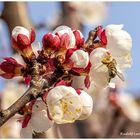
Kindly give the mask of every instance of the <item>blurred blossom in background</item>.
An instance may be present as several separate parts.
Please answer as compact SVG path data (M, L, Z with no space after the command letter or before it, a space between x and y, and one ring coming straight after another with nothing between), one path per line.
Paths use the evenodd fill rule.
M129 32L132 37L133 41L132 56L133 62L132 67L126 73L126 83L119 85L118 83L119 90L121 91L115 102L118 106L122 108L122 111L124 115L128 116L129 119L133 121L140 121L139 114L140 116L140 107L138 104L134 103L135 101L134 97L122 95L122 99L120 94L130 94L133 96L140 97L140 87L139 83L140 71L140 63L139 59L140 45L139 41L140 39L140 21L138 16L140 12L140 2L80 2L70 2L69 5L66 5L71 11L76 13L75 17L83 27L82 31L86 40L89 31L99 25L103 25L104 27L109 24L124 24L124 29ZM33 24L36 28L36 33L37 37L35 46L37 46L38 42L41 42L43 35L49 31L51 31L61 23L62 15L63 12L61 2L26 2L29 17ZM22 95L27 88L27 87L20 83L19 80L5 80L2 78L0 78L0 95L2 95L2 108L6 108L12 104L16 99ZM4 57L13 55L11 50L10 39L8 28L5 23L1 18L0 21L0 61ZM93 94L94 104L95 109L98 113L98 110L105 110L109 103L104 101L108 99L107 91L101 94L95 93L95 98ZM13 118L10 122L13 126L12 130L9 125L8 127L8 122L4 127L2 131L1 129L0 135L3 134L2 137L5 138L7 137L12 138L16 137L19 138L19 133L12 132L8 133L9 130L19 131L20 127L17 124ZM101 125L97 123L98 118L102 122L99 117L95 118L100 114L96 114L94 119L98 128L92 128L95 132L101 130L102 130ZM3 2L0 2L0 16L3 9ZM131 115L131 109L136 112ZM125 104L132 105L128 110L128 106ZM18 60L20 61L20 57ZM16 88L18 85L18 89ZM87 120L87 124L89 123ZM123 100L126 99L126 101Z

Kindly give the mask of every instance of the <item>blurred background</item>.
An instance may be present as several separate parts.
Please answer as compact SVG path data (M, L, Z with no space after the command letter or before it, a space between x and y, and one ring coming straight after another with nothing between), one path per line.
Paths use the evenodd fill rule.
M10 56L14 57L20 62L22 61L19 55L16 54L12 49L10 42L10 35L13 28L18 25L23 26L29 29L35 28L37 37L36 41L34 46L38 46L36 44L41 41L44 34L55 29L58 25L65 25L69 26L73 29L80 29L84 35L86 40L89 31L99 25L103 25L104 27L109 24L124 24L124 29L129 32L132 37L133 41L132 55L133 63L132 68L125 73L126 77L126 82L123 84L118 84L115 89L107 89L103 91L97 91L93 94L91 89L89 92L93 97L94 105L93 113L86 121L78 121L73 124L57 125L50 129L44 133L38 133L34 134L34 137L41 138L45 137L50 138L129 138L140 138L140 88L139 84L140 70L140 63L139 58L140 48L139 44L140 32L140 22L139 18L140 8L140 2L71 2L64 2L58 1L60 2L0 2L0 62L3 57ZM22 95L27 88L19 78L17 78L10 80L6 80L0 77L0 108L4 109L8 107ZM19 122L17 122L17 116L15 116L0 128L0 138L19 138L21 126Z

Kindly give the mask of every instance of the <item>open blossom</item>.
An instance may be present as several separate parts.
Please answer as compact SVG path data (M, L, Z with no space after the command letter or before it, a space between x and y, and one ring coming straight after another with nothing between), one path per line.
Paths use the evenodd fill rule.
M99 28L98 35L101 41L106 47L115 59L118 59L120 63L118 63L119 67L123 70L127 68L131 67L131 53L132 43L132 39L129 33L122 29L123 27L122 23L121 25L116 25L112 24L107 26L106 26L104 30L101 29L103 28Z
M47 100L46 100L48 107L49 112L51 117L54 121L55 122L59 124L68 123L72 123L80 117L82 110L83 105L82 104L81 100L75 89L71 87L63 86L57 86L48 92Z
M26 127L22 128L21 131L21 137L24 138L30 138L32 137L32 133L33 131L38 132L42 132L46 131L50 128L52 127L54 122L48 117L47 107L45 103L41 100L37 100L33 106L32 108L32 112L31 117Z
M72 30L70 30L72 29L67 26L60 26L56 28L53 32L53 34L55 34L59 36L61 41L61 45L60 43L61 47L64 47L68 49L71 48L75 48L75 46L76 42L75 37Z
M19 26L17 26L13 29L12 34L12 42L13 48L17 51L22 55L25 57L30 58L31 58L33 53L32 49L31 44L35 39L35 33L33 29L31 32L31 34L26 28Z
M16 76L20 76L23 75L24 66L18 63L14 58L11 57L7 58L9 57L3 59L6 60L1 63L0 64L0 76L1 76L7 79L10 79Z
M93 108L93 101L91 96L83 90L79 90L79 95L82 101L83 105L83 107L81 115L78 119L79 120L83 120L87 118L91 115Z

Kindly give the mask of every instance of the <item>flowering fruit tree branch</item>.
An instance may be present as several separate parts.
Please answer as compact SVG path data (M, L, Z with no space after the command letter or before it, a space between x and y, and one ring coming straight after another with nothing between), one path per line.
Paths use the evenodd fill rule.
M32 44L35 40L36 33L33 29L29 32L26 28L19 26L15 27L12 32L12 45L15 50L21 55L23 59L26 64L23 65L18 63L14 58L10 57L6 57L2 63L0 63L0 74L3 78L10 79L17 76L21 76L25 79L25 83L30 85L29 89L12 105L8 109L0 111L0 126L2 126L6 121L17 113L23 115L20 121L22 123L22 127L20 135L27 138L32 137L32 132L42 132L46 131L51 128L54 123L61 124L68 123L72 123L77 120L83 120L87 118L91 115L93 108L93 102L92 98L89 94L82 89L91 87L90 83L94 82L95 85L100 88L101 87L103 88L107 86L111 79L116 77L118 72L116 66L122 66L117 64L120 60L127 61L128 66L130 66L130 62L126 58L130 57L131 44L132 40L128 33L124 33L128 35L123 40L121 45L123 51L120 51L120 47L114 47L116 50L111 49L112 43L110 46L110 38L112 38L109 30L116 32L116 27L120 33L124 34L123 29L121 31L122 25L110 25L105 29L101 26L99 26L93 30L90 31L88 37L86 41L84 41L84 37L79 30L73 30L66 26L61 26L55 29L52 33L48 33L43 36L42 41L42 49L38 50L38 54L34 53ZM74 76L83 76L83 86L74 87ZM119 53L119 59L115 54L115 59L113 54L117 52L123 52L121 58ZM113 36L117 41L121 38L118 36ZM122 73L119 73L120 77L118 78L122 79ZM129 49L124 49L124 47L128 46L129 45ZM129 44L124 46L128 41L129 39ZM40 97L42 99L36 99Z

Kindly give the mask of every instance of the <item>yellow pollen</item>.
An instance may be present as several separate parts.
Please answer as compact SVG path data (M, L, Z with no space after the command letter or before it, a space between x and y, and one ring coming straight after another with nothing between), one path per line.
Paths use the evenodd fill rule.
M60 103L63 111L65 114L68 110L68 103L63 101L64 100L60 100Z
M81 111L81 108L77 108L75 111L78 113L82 112Z

